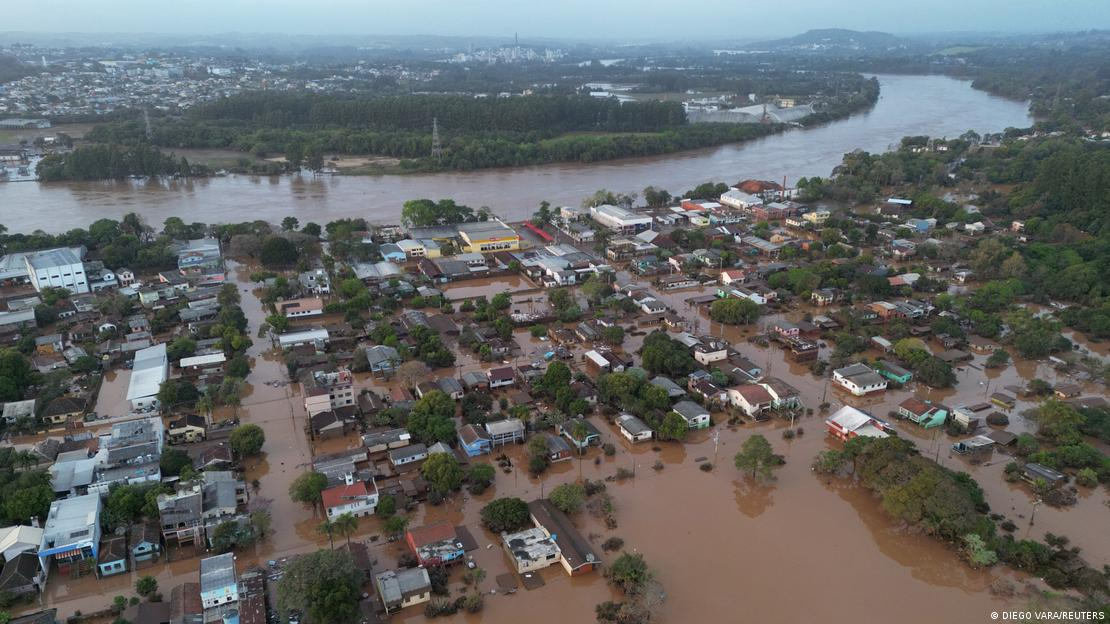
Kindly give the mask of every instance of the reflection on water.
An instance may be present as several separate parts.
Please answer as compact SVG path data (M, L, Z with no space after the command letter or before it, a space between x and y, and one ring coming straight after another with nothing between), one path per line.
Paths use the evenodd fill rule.
M557 205L578 205L581 199L604 187L616 192L636 192L650 184L677 194L708 180L733 182L746 178L772 179L828 176L845 153L858 149L876 152L887 150L904 136L923 135L955 137L972 128L981 133L1031 125L1026 105L972 90L969 83L939 76L880 76L882 95L873 110L810 130L795 130L745 143L656 157L587 164L569 163L538 167L424 175L296 177L269 177L266 185L258 175L194 180L154 180L139 184L128 181L100 183L0 184L0 199L3 221L21 231L58 231L104 217L117 217L136 210L152 224L160 224L169 216L189 215L188 220L208 223L261 219L276 223L286 216L311 213L313 220L321 223L343 217L365 217L375 222L398 222L403 201L416 198L451 198L470 206L488 206L497 214L516 221L530 216L542 199Z

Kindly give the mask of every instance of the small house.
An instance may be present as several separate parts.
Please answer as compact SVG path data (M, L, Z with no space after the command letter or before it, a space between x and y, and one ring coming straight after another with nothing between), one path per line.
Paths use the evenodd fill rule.
M550 433L543 433L547 444L547 452L549 460L553 463L571 459L574 455L574 451L569 443L561 436Z
M161 532L156 522L140 522L132 525L129 530L130 546L129 550L133 569L137 563L157 560L161 551Z
M98 554L97 569L98 574L101 578L127 572L128 551L125 536L114 536L102 540Z
M414 463L428 458L428 449L424 444L418 443L405 446L391 450L388 455L391 463L396 467Z
M643 441L650 440L653 435L652 429L641 419L631 414L624 413L617 417L616 422L618 428L623 436L633 443Z
M843 442L855 437L875 437L880 438L889 437L887 431L891 428L886 422L856 408L845 405L826 420L827 432Z
M878 372L889 380L904 385L912 380L913 374L909 371L887 360L878 360L879 367Z
M461 449L465 452L467 456L472 457L490 453L492 446L491 438L487 434L485 430L473 424L466 424L459 428L457 434Z
M375 584L385 610L387 614L411 606L429 601L431 597L431 583L427 569L422 567L385 570L375 576Z
M1067 481L1067 477L1062 473L1038 463L1028 463L1023 466L1021 475L1023 479L1030 483L1035 484L1042 481L1049 487L1053 488Z
M419 565L427 567L433 565L444 565L463 560L465 556L463 544L459 541L455 529L449 524L435 524L407 530L405 537L405 541L409 548L416 557Z
M600 444L601 434L599 430L585 418L574 418L556 426L559 433L565 437L580 451L590 446L596 445Z
M489 389L514 385L515 380L514 370L510 367L494 368L487 372L489 383Z
M693 401L685 400L674 405L672 411L676 413L685 420L689 429L701 429L710 427L710 412Z
M492 447L498 447L510 443L520 443L524 441L525 433L525 426L523 422L514 418L485 423L485 428L490 440Z

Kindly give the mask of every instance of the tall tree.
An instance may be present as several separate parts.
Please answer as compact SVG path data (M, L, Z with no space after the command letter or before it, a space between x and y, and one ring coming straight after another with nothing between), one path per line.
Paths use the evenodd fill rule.
M734 462L738 470L749 472L753 478L758 477L765 479L771 478L774 468L778 465L771 446L765 437L760 434L755 434L750 437L742 444L741 449L734 457Z
M358 608L364 575L357 567L349 552L345 550L321 550L293 558L285 568L276 590L278 611L283 614L295 609L304 612L311 621L317 624L345 624L360 620Z

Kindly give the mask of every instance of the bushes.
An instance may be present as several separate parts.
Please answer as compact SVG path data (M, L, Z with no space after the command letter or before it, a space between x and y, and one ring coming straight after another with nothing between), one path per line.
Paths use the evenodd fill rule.
M549 498L553 505L565 513L570 514L579 510L582 506L585 500L585 489L582 485L573 483L557 485L550 493Z

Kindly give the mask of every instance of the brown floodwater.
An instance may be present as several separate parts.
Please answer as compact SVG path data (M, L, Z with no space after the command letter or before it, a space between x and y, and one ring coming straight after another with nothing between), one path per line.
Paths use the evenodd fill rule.
M575 205L602 187L615 192L638 192L650 184L677 194L709 180L732 182L748 178L794 181L803 176L828 176L846 153L858 149L881 153L899 142L903 136L924 135L955 137L970 129L983 133L1031 125L1026 104L974 91L968 82L940 76L882 75L880 99L872 110L810 130L795 130L749 142L654 157L585 164L569 163L509 169L417 175L288 177L232 176L206 179L63 183L0 183L0 221L14 231L58 231L86 225L102 217L118 218L134 210L156 226L171 216L209 223L263 219L274 223L289 215L322 223L342 217L365 217L374 222L398 222L402 202L416 198L450 198L472 207L487 206L505 219L520 220L532 214L542 199L557 205Z
M583 458L560 462L539 480L518 469L499 471L494 486L480 496L459 493L441 506L419 505L410 514L410 527L439 522L468 526L480 545L472 555L488 573L482 590L495 588L495 577L512 569L496 537L480 528L480 506L499 496L539 497L561 482L611 477L621 467L636 471L633 479L608 484L616 505L616 530L583 511L576 516L577 525L597 546L611 535L623 538L626 550L643 553L668 593L660 615L670 622L806 621L817 615L833 622L858 622L863 608L869 621L932 622L986 622L991 611L1024 606L1024 598L998 598L990 590L998 580L1025 583L1030 578L1001 568L977 572L967 567L950 547L894 524L871 494L847 482L814 475L809 466L817 451L836 445L824 436L821 414L799 419L805 435L789 441L782 438L783 421L740 426L718 425L718 440L708 431L693 432L686 444L631 445L611 426L594 417L606 440L618 448L612 458L593 447ZM265 383L288 379L283 364L263 339L248 352L255 362L241 408L216 415L259 424L268 435L263 455L247 462L247 480L260 480L254 500L268 499L273 517L271 535L252 550L237 553L239 567L327 546L312 510L288 500L287 486L317 455L358 445L355 435L312 445L303 434L305 417L297 385ZM862 399L839 393L802 366L786 360L781 349L747 343L754 328L723 327L702 317L703 330L726 337L745 355L800 390L807 406L853 404L884 415L911 394L952 404L979 401L997 389L1021 385L1034 375L1055 383L1060 377L1051 367L1020 360L1006 369L985 371L981 354L959 370L959 387L939 392L916 386ZM1033 500L1026 488L1001 479L1006 457L998 452L984 464L973 465L948 451L954 439L899 422L899 430L946 466L971 472L981 483L993 508L1017 522L1019 534L1041 537L1045 531L1069 536L1096 568L1110 559L1110 536L1090 528L1105 524L1105 490L1083 493L1077 506L1063 510L1038 506L1033 527L1028 526ZM509 595L489 595L481 616L455 615L453 622L518 622L524 613L538 624L593 621L594 604L617 597L599 573L571 579L557 567L544 571L545 587ZM154 574L164 590L184 581L196 581L199 558L182 555L173 562L102 580L52 581L43 600L64 615L103 608L115 594L128 595L139 574ZM753 483L734 469L731 459L744 439L758 431L788 460L770 484ZM354 540L368 540L379 568L393 565L403 546L380 539L380 520L363 518ZM248 268L232 265L230 275L240 288L252 336L266 314L247 280ZM550 345L522 329L513 333L524 354L514 359L525 362ZM468 354L460 357L458 368L432 371L433 376L491 367ZM1033 427L1019 414L1035 404L1020 398L1009 429L1020 432ZM523 446L505 449L515 466L526 465ZM420 608L397 614L399 621L416 622L424 617ZM359 375L359 385L384 390L391 384ZM453 573L453 594L461 589L461 570ZM716 466L707 474L696 467L706 459ZM672 302L690 293L663 295Z

